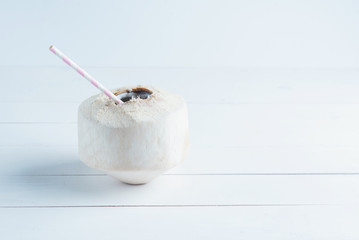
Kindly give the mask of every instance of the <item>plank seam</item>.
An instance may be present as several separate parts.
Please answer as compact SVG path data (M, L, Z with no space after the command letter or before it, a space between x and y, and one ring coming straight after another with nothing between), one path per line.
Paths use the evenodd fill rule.
M169 173L163 174L160 176L308 176L306 175L313 176L344 176L359 175L359 172L344 172L338 173L334 172L330 172L328 173L187 173L189 174L183 173L177 173L179 174L173 173ZM29 174L25 175L0 175L0 176L13 177L83 177L98 177L109 176L105 174Z
M295 207L318 206L335 206L338 204L167 204L143 204L137 205L121 204L119 205L57 205L37 206L33 205L21 206L0 206L0 209L11 208L15 209L18 208L166 208L171 207L175 208L190 207Z

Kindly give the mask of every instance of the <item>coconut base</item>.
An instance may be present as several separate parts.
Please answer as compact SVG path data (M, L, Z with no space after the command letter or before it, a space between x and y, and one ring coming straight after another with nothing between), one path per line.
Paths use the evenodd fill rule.
M102 171L109 175L118 179L122 182L129 184L136 185L143 184L147 183L151 181L155 178L160 175L164 172L163 170L151 171L146 170L130 171L124 171L120 170L122 171Z

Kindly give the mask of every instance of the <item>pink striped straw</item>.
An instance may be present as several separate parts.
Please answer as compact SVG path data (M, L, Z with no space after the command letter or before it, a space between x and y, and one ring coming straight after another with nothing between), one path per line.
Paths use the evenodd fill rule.
M106 88L100 83L96 80L89 74L85 71L69 58L54 46L50 46L50 51L51 51L60 58L68 65L78 72L79 74L85 78L90 82L97 88L110 98L114 100L116 103L117 104L121 104L125 103L118 98L110 91Z

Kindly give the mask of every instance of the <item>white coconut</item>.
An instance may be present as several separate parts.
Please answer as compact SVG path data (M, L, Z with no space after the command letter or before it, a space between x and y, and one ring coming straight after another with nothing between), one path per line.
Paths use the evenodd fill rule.
M114 101L103 94L93 96L83 102L78 108L78 139L79 157L86 165L100 170L126 183L133 184L142 184L148 182L165 171L174 167L185 159L189 144L188 119L186 103L182 97L153 87L141 86L126 88L120 88L112 91L117 94L139 90L144 90L152 93L147 99L133 98L121 105L116 105Z

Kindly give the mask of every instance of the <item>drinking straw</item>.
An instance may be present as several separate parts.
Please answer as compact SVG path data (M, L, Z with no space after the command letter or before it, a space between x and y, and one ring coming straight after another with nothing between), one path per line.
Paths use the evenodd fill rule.
M79 74L85 78L90 82L97 88L102 91L105 95L112 99L117 103L115 104L121 104L125 103L118 98L110 91L106 88L99 82L93 78L93 77L80 67L74 62L59 50L55 47L51 45L49 49L52 52L60 58L68 65L78 72Z

